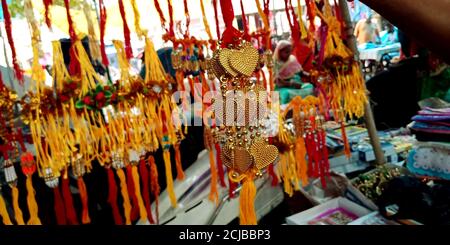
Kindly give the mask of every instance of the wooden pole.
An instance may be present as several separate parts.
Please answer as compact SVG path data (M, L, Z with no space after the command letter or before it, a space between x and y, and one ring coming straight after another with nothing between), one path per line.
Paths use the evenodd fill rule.
M385 159L384 155L378 135L371 106L370 101L365 104L365 111L364 118L366 126L370 139L371 144L374 152L375 158L375 164L380 165L385 163ZM353 34L353 25L349 11L347 0L339 0L339 4L341 9L342 16L345 22L345 29L347 37L348 44L350 48L353 52L355 56L355 60L359 62L359 54L356 42L356 38Z

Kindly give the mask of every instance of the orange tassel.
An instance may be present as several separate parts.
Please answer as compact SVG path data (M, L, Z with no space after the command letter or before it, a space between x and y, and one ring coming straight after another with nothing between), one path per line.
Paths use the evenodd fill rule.
M178 180L182 180L186 177L185 176L184 172L182 168L181 156L179 146L179 144L175 144L174 147L175 153L175 157L177 173L177 178Z
M210 172L211 170L211 185L210 190L209 199L217 204L218 202L218 188L217 190L218 175L214 159L215 158L214 151L209 149Z
M166 150L163 150L163 155L166 173L166 176L167 190L173 209L177 207L177 201L176 196L174 190L173 183L172 170L170 158L170 152L167 148Z
M13 225L13 224L9 216L6 206L5 202L2 195L0 195L0 215L2 218L3 224L6 225Z
M253 177L248 176L247 177L244 182L240 193L240 204L239 202L240 210L240 225L256 225L257 223L256 213L255 210L254 203L256 195L256 189L255 184L252 178Z
M147 211L141 194L140 185L139 175L137 166L132 166L132 176L134 184L135 190L135 194L137 198L139 210L140 218L139 223L140 223L144 224L148 222Z
M82 203L83 210L82 211L82 224L87 224L91 222L89 215L88 202L88 196L86 187L82 177L79 177L77 180L80 196Z
M128 191L127 186L125 174L122 169L117 169L116 172L119 178L120 182L121 192L123 200L124 213L125 219L125 224L127 225L131 225L131 205Z
M298 136L296 141L295 156L295 160L297 164L297 175L300 179L302 183L302 186L306 186L309 182L307 174L306 150L304 140L302 136Z
M13 206L15 219L18 225L25 225L25 223L23 219L23 215L21 210L19 206L19 192L17 187L15 186L12 187L12 192Z
M26 181L26 186L28 194L27 197L27 202L30 215L30 217L27 223L29 225L41 225L41 222L38 216L38 206L35 197L35 191L32 184L32 175L28 175Z
M159 199L160 187L158 181L158 172L156 164L153 156L149 156L148 160L150 167L150 187L151 191L154 196L155 199L156 223L159 224Z

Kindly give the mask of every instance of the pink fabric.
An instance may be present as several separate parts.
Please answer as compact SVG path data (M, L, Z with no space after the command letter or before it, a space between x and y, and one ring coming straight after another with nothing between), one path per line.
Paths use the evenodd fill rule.
M302 71L302 68L300 64L295 57L296 56L291 55L288 61L282 65L279 71L278 72L277 77L281 79L286 79L290 78L296 74L297 73Z

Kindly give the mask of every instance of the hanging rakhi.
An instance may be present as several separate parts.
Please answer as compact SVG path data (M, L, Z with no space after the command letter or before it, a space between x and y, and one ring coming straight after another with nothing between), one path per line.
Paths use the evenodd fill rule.
M44 85L45 81L45 74L41 64L39 62L39 57L42 52L40 45L40 27L35 18L34 13L34 9L31 0L24 0L24 12L29 25L31 28L31 41L33 54L32 69L32 74L31 79L35 82L36 90L39 94L40 87Z
M222 37L220 48L216 50L210 64L216 77L220 78L221 88L221 96L217 97L214 103L215 112L217 138L222 145L222 161L228 168L229 177L233 182L243 183L240 195L240 224L257 224L257 219L254 207L254 200L256 193L254 178L262 175L263 170L278 158L278 149L274 146L268 144L263 132L263 122L266 116L267 98L262 87L254 84L250 79L256 68L259 60L258 50L250 43L242 39L241 33L232 26L234 15L231 0L221 0L222 13L226 27Z
M268 70L269 74L269 84L265 84L266 88L270 88L270 90L268 91L273 91L274 87L273 80L273 65L274 67L273 59L273 55L271 50L272 46L271 39L271 32L269 18L268 13L269 15L269 4L270 0L264 0L264 9L262 8L260 3L259 0L255 0L256 5L258 10L258 12L262 19L264 24L264 27L262 33L262 38L264 46L264 52L262 55L262 60L264 64L265 64ZM265 76L264 73L263 76Z
M18 79L20 84L23 85L24 80L23 75L23 71L22 71L18 62L17 57L14 40L14 38L12 34L12 22L10 13L8 7L7 0L2 0L2 5L3 13L5 24L5 28L7 35L8 41L11 49L12 57L12 61L15 73L16 78Z
M35 197L35 191L33 187L32 179L32 175L36 172L36 164L33 155L29 152L27 150L24 143L24 139L22 134L22 130L19 128L14 136L15 141L19 143L22 153L20 157L21 168L23 173L27 178L26 180L27 196L27 201L30 217L27 223L29 225L40 225L41 222L38 216L38 206Z
M364 116L364 105L367 103L368 99L365 87L365 83L358 62L354 60L353 54L350 49L346 47L341 38L341 27L339 22L333 14L329 2L325 1L324 11L323 15L319 10L317 13L327 25L328 30L328 34L324 45L325 49L324 60L324 66L334 78L332 82L325 84L326 90L329 97L332 108L336 110L343 110L346 116L353 118L358 118Z

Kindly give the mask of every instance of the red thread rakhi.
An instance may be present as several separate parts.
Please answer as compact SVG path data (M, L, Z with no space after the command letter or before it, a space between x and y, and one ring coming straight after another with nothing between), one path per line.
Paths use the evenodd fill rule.
M122 0L118 0L119 6L119 10L122 18L123 24L124 37L125 49L126 55L128 59L131 59L133 56L132 47L131 45L130 30L127 23L125 10L124 5Z
M23 72L20 67L18 62L17 57L14 41L12 33L12 24L11 17L6 0L2 0L2 5L3 13L5 21L5 28L7 35L8 41L11 49L13 66L15 73L16 78L18 79L20 84L23 85L24 80L23 76Z
M78 40L75 30L73 26L73 20L70 13L70 0L64 0L69 29L69 35L71 39L71 44L72 44L69 52L70 58L69 71L70 75L75 76L80 74L81 72L81 66L77 57L78 57L75 47L73 44Z
M103 0L99 0L100 23L100 46L102 58L102 62L105 67L108 67L109 65L109 61L106 52L105 42L104 40L105 32L107 17L107 13L106 8L104 4Z
M235 17L233 8L232 3L230 0L220 0L221 9L224 22L225 22L225 29L223 33L221 38L222 42L221 46L222 48L226 48L230 45L236 46L240 42L239 38L242 36L241 32L233 27L233 23L234 17Z
M46 24L50 30L51 29L52 29L51 17L50 8L53 3L53 0L43 0L43 2L45 10L45 20Z

